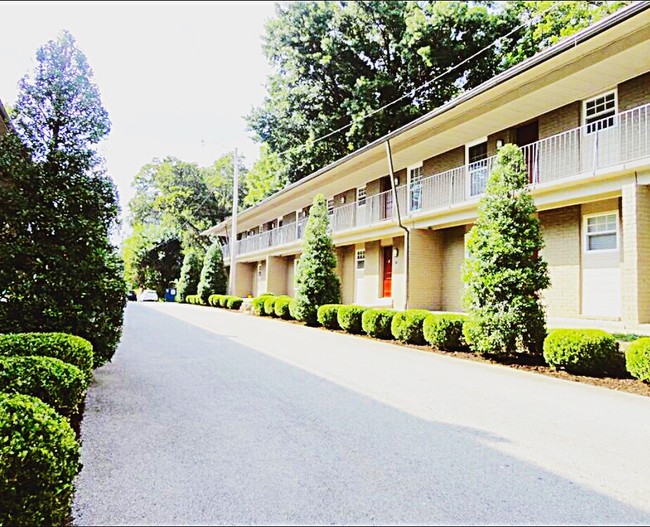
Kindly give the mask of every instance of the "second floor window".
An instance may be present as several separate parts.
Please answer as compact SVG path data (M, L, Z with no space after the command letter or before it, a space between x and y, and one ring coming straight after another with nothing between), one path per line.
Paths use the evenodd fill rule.
M328 215L332 215L334 211L334 200L333 198L327 200L327 209Z
M422 205L422 166L409 169L409 191L410 196L409 205L409 210L413 211L421 209Z
M586 126L586 133L589 134L611 127L615 125L615 117L617 110L617 101L616 90L611 91L583 102L583 109L584 123Z
M357 204L358 206L362 206L366 204L366 187L359 187L357 190Z

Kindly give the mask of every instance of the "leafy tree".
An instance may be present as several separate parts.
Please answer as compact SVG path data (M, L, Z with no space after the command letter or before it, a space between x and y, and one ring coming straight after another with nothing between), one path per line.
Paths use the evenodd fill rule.
M264 51L273 71L267 81L267 95L261 106L252 109L246 120L257 141L268 145L270 152L281 155L286 177L293 182L440 106L462 92L477 86L498 73L612 12L625 3L592 1L558 2L546 13L551 2L520 1L502 2L365 1L361 2L299 2L278 4L276 17L267 23ZM513 31L523 22L543 13L541 21L530 29L518 30L467 63L463 61ZM396 104L367 118L370 112L399 99ZM440 78L436 78L453 66L459 67ZM321 142L315 140L333 133ZM351 122L350 127L334 133Z
M197 294L198 285L199 285L203 262L205 256L204 252L199 249L194 248L190 248L184 252L184 256L180 278L178 282L176 300L180 302L184 302L187 295L192 295Z
M110 123L86 58L69 33L65 32L36 51L36 70L21 80L19 94L13 113L13 129L2 140L0 147L0 293L0 332L37 331L63 331L84 337L94 345L95 365L101 365L112 357L120 337L126 299L122 264L109 240L109 235L116 223L118 212L116 189L94 147L109 131Z
M206 253L200 277L200 281L198 285L197 293L202 299L206 304L209 296L213 294L225 294L227 289L227 276L224 268L222 251L218 242L216 242L211 245Z
M336 258L332 241L328 232L329 222L326 201L322 194L317 194L314 198L305 230L303 246L303 251L298 263L295 280L295 312L297 319L309 325L315 325L317 321L317 311L319 306L327 304L336 304L340 302L340 281L334 270L336 266Z
M260 151L261 155L259 160L255 163L243 180L244 185L246 192L243 202L245 206L252 206L281 189L289 182L286 176L286 168L277 154L272 153L267 144L262 144Z
M123 250L125 266L125 275L132 288L146 288L155 289L160 297L164 296L165 289L178 277L181 270L182 255L180 238L177 232L164 226L154 225L137 225L130 236L125 241Z
M538 255L544 244L538 219L534 216L536 209L527 186L527 171L521 150L513 145L506 145L498 151L495 167L489 178L486 191L480 201L477 220L470 232L467 245L468 256L465 262L464 279L467 287L465 300L469 318L464 326L467 342L476 352L489 355L508 356L522 350L537 354L541 353L545 334L545 313L540 301L540 292L549 286L547 264Z

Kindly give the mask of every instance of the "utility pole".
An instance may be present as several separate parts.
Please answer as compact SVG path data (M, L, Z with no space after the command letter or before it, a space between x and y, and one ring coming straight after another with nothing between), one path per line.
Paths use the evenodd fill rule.
M234 166L232 210L231 224L230 263L229 286L229 293L235 296L236 280L236 272L237 240L237 225L238 203L238 181L239 177L238 168L238 158L237 149L235 146L233 160Z

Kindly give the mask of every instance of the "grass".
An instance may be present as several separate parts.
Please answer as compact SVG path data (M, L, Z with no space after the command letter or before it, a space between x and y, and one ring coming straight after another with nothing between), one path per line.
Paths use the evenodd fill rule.
M616 340L624 342L632 342L642 337L642 335L640 335L633 333L612 333L612 335Z

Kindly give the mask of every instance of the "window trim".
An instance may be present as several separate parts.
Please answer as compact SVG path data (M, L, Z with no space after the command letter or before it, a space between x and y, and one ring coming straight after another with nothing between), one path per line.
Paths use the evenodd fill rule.
M359 273L360 272L365 271L366 252L364 247L364 249L359 249L355 250L355 272ZM363 262L363 267L359 267L359 262Z
M593 123L587 123L587 104L599 98L609 96L607 95L614 94L614 118L613 125L606 128L615 128L618 123L616 117L618 114L619 100L617 86L615 88L599 93L591 97L582 100L581 111L581 126L583 129L585 135L590 135L596 132L592 131L590 133L587 129L588 125Z
M361 187L357 187L356 192L356 199L357 207L361 207L366 205L367 199L367 185L365 185ZM363 191L363 203L360 202L360 191Z
M411 193L412 187L412 175L415 170L420 169L420 182L424 181L423 161L414 164L407 167L407 193L408 197L407 204L408 213L415 212L422 210L422 188L420 188L420 207L416 208L412 208L412 197Z
M604 254L618 252L620 249L620 226L619 209L605 211L589 214L583 216L583 253L588 254ZM588 219L603 216L608 216L610 215L614 215L616 220L616 227L615 231L609 231L588 234ZM611 249L589 249L589 237L595 234L610 234L613 232L616 234L616 247Z
M330 216L334 214L335 205L335 201L334 197L333 197L326 200L327 213ZM330 206L331 203L331 208Z
M479 138L478 138L465 144L465 166L468 167L470 163L469 162L469 148L479 145L483 143L488 143L488 136L484 136ZM489 157L486 153L486 158Z

